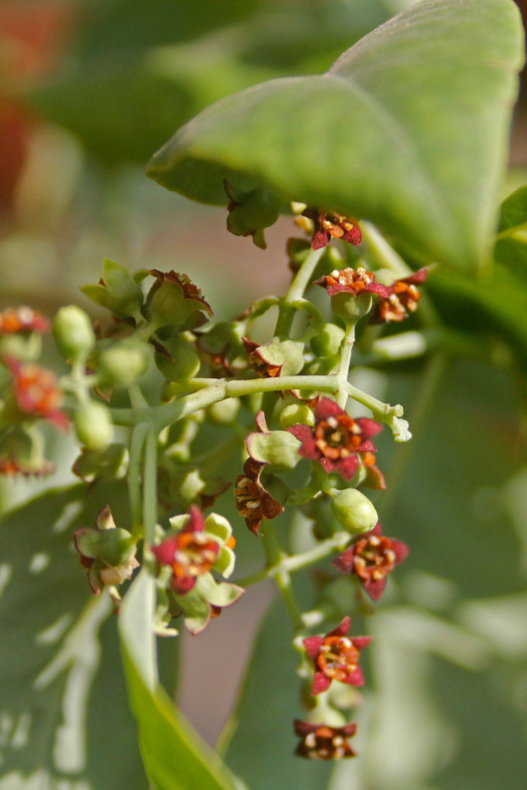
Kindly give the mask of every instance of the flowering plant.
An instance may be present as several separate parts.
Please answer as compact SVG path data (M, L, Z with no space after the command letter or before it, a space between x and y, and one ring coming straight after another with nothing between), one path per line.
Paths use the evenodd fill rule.
M459 566L463 582L476 537L462 526L435 551L429 546L445 526L422 491L440 487L463 463L450 449L458 438L454 415L436 410L432 422L442 434L429 467L412 468L411 494L400 512L394 506L411 447L426 437L426 410L452 358L482 358L516 373L522 343L498 310L502 279L489 280L493 242L499 275L504 243L520 244L527 220L525 188L503 205L498 236L497 182L502 174L510 110L522 57L521 24L512 1L428 0L399 15L346 51L324 75L273 79L215 103L178 131L152 158L146 174L156 182L193 200L225 207L227 230L266 250L265 232L285 214L295 235L287 244L291 282L284 296L262 296L239 315L220 320L192 275L149 267L134 270L106 258L98 282L82 286L83 295L105 312L96 324L80 306L62 307L51 321L29 306L0 312L0 476L52 475L45 444L51 430L72 431L80 448L72 470L81 483L57 497L35 503L61 551L65 577L74 591L66 613L45 624L33 642L49 653L32 683L37 702L30 712L0 708L0 746L8 742L10 769L16 749L28 750L57 677L70 668L49 766L35 772L40 786L79 789L91 768L79 713L74 694L87 694L101 653L97 634L112 611L112 635L118 633L128 697L138 728L142 764L137 779L157 790L279 788L270 754L297 765L291 787L316 787L325 779L316 764L366 764L375 750L375 697L389 673L385 657L417 645L469 668L494 656L481 634L461 635L463 623L478 621L473 609L458 610L452 626L445 619L453 600L446 580L435 578L431 555ZM215 633L218 617L235 620L252 598L245 591L272 581L280 602L264 626L241 699L214 753L193 734L165 691L162 642ZM497 323L508 347L466 325L468 309L452 319L449 308L470 298ZM426 786L434 768L410 776L377 770L375 787ZM20 549L31 575L44 574L49 557L41 536ZM45 364L41 338L51 330L62 361L58 375ZM108 742L127 738L107 687ZM335 769L329 787L349 786L348 767ZM14 590L15 580L0 564L0 592ZM409 384L416 364L427 370L419 389ZM247 751L256 753L263 771L248 769ZM415 682L421 683L425 665L414 657ZM406 419L401 393L411 401L412 426ZM407 602L423 607L409 624ZM398 737L392 717L386 741ZM417 535L406 524L414 518L422 528ZM128 785L120 775L112 790Z

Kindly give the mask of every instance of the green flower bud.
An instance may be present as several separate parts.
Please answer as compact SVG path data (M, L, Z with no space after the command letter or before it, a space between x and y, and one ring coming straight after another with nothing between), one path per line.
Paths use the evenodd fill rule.
M108 408L102 404L92 402L81 405L75 416L75 428L78 439L82 444L90 450L102 450L110 444L113 438L114 429Z
M95 345L96 339L89 316L81 309L73 304L59 309L53 323L53 332L58 348L63 356L70 359L74 362L80 360L85 360Z
M207 409L207 415L211 421L219 425L225 425L232 424L235 420L238 414L241 404L239 398L228 398L213 404Z
M371 531L376 525L378 521L378 515L376 510L368 498L356 489L348 488L338 493L332 500L331 507L333 514L347 531L353 534L361 534Z
M101 353L98 362L98 370L105 382L124 386L128 386L135 382L138 377L148 369L150 363L152 350L149 345L123 341L107 349Z
M298 455L298 451L301 446L301 442L289 432L280 430L267 433L251 433L246 440L246 445L250 456L259 463L270 464L281 470L290 470L294 468L302 458Z
M304 404L292 404L285 407L280 414L280 428L285 431L292 426L299 423L305 424L312 427L315 423L315 419L312 410Z
M158 369L167 380L177 382L182 381L186 381L196 376L200 368L200 359L190 344L179 337L174 337L163 341L163 345L167 350L172 358L171 359L157 352L154 357L155 363Z
M333 314L338 317L343 319L347 324L354 324L365 315L370 312L372 304L372 295L369 293L356 294L342 291L335 294L331 299L331 306Z
M344 330L338 326L332 323L326 323L311 340L310 344L313 351L317 356L326 357L334 357L338 352L345 334Z

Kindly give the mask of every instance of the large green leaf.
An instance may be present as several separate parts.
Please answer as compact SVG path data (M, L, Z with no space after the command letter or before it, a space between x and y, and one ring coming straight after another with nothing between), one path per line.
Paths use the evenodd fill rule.
M2 553L0 561L0 618L2 637L0 641L0 759L2 763L0 789L19 790L29 787L49 787L60 778L67 786L98 790L144 790L146 781L137 745L136 727L128 711L126 692L111 602L106 595L94 597L73 545L73 528L94 526L96 514L109 503L118 524L130 523L124 485L112 483L93 486L77 485L65 491L48 492L4 517L0 526Z
M157 681L155 640L152 629L156 590L155 580L144 570L137 577L125 599L119 619L122 649L132 709L138 722L141 752L149 780L156 790L235 790L235 781L216 755L199 738L190 725L177 710Z
M510 114L517 87L517 72L523 61L522 29L519 12L512 0L433 0L417 5L375 30L350 49L322 76L279 79L264 83L221 101L184 126L152 159L146 173L164 186L201 202L225 205L224 178L243 191L264 185L288 201L293 199L352 216L365 216L427 256L465 268L480 265L488 257L490 236L496 225L497 192L505 165Z

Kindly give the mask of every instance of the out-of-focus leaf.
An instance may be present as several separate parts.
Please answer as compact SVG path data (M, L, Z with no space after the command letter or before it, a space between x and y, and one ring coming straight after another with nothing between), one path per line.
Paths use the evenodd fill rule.
M236 726L236 731L228 749L226 759L235 772L254 790L321 790L330 771L327 763L305 760L292 756L298 739L293 733L293 719L304 717L299 695L300 682L296 674L299 656L292 648L293 631L290 622L290 617L282 602L278 601L271 607L262 624L253 651L253 656L246 680L241 703L232 726Z
M146 3L142 0L103 0L103 2L87 2L84 9L85 23L81 51L86 54L113 53L119 50L136 50L153 46L184 41L201 36L213 30L245 19L262 5L262 0L175 0L157 0L153 3Z
M502 205L501 218L495 250L495 256L496 260L507 266L508 270L513 272L527 283L527 187L521 187L509 196Z
M0 563L0 616L2 635L0 642L0 715L2 770L1 789L16 790L25 786L23 777L31 776L36 785L46 788L53 779L83 783L83 787L99 790L144 790L145 778L137 746L135 725L127 711L127 699L110 599L105 595L94 597L73 546L72 532L76 527L93 527L97 513L109 503L118 524L128 524L128 510L124 485L114 483L98 484L88 491L85 485L77 485L65 491L47 493L4 517L0 525L2 552ZM101 660L105 670L98 672Z
M427 256L467 269L478 267L488 258L490 238L496 224L496 194L505 166L510 109L517 90L517 72L523 61L522 28L517 6L509 0L432 0L413 7L352 46L323 76L281 79L264 83L212 106L180 130L152 159L146 173L164 186L204 203L226 204L223 179L245 192L263 186L283 197L284 201L296 200L351 216L365 216Z
M122 650L130 695L131 705L139 726L140 747L148 777L155 790L235 790L234 779L218 758L199 738L190 725L176 709L157 681L155 641L152 628L156 594L155 580L144 570L134 582L123 604L119 620Z
M152 50L134 55L95 57L80 62L61 75L33 89L26 97L42 116L66 128L78 136L89 150L108 163L130 160L145 162L156 148L173 132L174 127L182 124L208 104L275 74L269 70L242 64L229 52L205 47L199 43L190 45Z

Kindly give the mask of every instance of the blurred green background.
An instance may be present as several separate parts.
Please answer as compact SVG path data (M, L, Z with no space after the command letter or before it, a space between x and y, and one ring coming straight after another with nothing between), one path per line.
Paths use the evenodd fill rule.
M354 41L412 2L392 0L2 0L0 14L0 307L28 303L49 315L69 301L93 309L77 288L98 279L102 257L111 257L132 269L146 267L187 272L204 292L219 319L236 315L258 296L284 291L289 280L283 247L292 227L284 217L267 233L268 251L226 233L224 211L190 203L147 180L142 172L149 157L183 123L216 99L271 77L323 72ZM490 363L463 360L441 366L425 358L391 372L358 370L354 377L375 395L405 405L416 439L406 447L381 444L391 490L378 503L386 533L408 542L412 553L391 584L376 617L353 625L374 634L364 706L359 711L358 759L334 768L329 790L520 790L527 785L527 475L524 429L525 353L513 329L507 330L507 305L492 319L474 295L439 285L432 292L443 321L463 332L493 333L503 354ZM64 704L84 654L80 649L40 685L47 693L33 728L24 727L27 691L53 659L55 648L90 595L69 546L71 533L59 531L51 550L47 531L50 524L90 525L99 505L122 500L122 519L127 517L123 491L101 489L85 504L80 488L8 516L1 527L0 590L5 588L9 563L24 569L39 553L56 552L57 569L43 595L38 572L29 573L22 592L6 595L0 673L0 790L116 790L146 787L134 743L134 726L126 707L112 619L103 626L101 637L106 670L97 674L96 638L87 639L93 673L77 675L78 688L94 688L90 716L84 721L85 697L76 697L80 743L87 733L87 758L69 761L59 754L52 733L70 720ZM301 717L289 623L276 606L264 628L240 713L242 722L227 755L234 771L256 790L320 790L332 768L292 760L291 718ZM254 589L198 639L183 638L179 701L199 730L212 744L228 715L251 640L273 588ZM50 434L58 475L45 482L16 481L0 487L1 505L5 511L45 488L75 481L69 470L75 456L73 441ZM521 100L513 130L510 181L503 194L527 182L526 111ZM66 615L56 639L36 638ZM244 559L253 547L237 519ZM516 308L527 317L527 279ZM435 391L425 414L421 393ZM525 250L517 254L516 265L524 272ZM173 662L173 648L164 648L168 665ZM228 495L222 503L237 517Z

